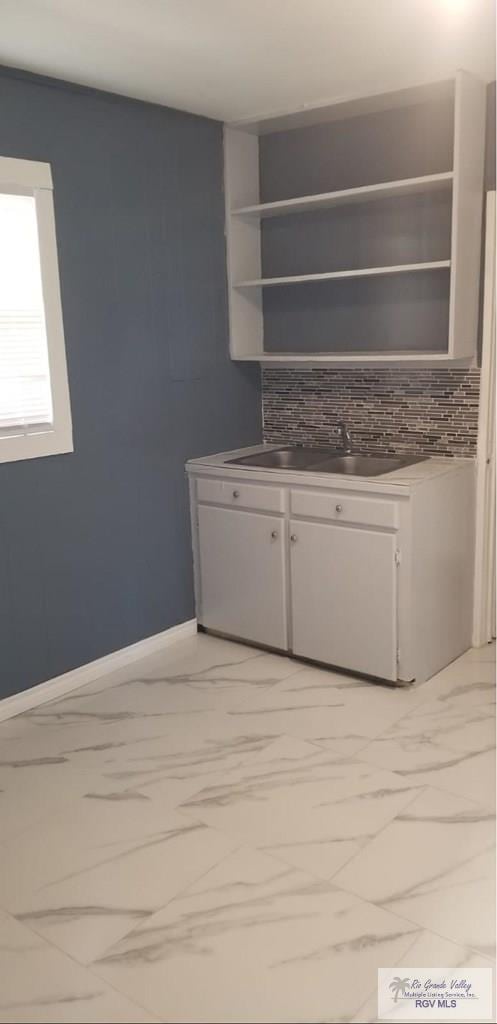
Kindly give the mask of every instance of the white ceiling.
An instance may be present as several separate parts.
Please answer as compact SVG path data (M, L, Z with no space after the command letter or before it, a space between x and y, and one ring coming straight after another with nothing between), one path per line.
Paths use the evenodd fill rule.
M231 119L295 109L314 103L381 91L450 77L459 66L490 80L495 78L494 0L0 0L0 62L222 119Z

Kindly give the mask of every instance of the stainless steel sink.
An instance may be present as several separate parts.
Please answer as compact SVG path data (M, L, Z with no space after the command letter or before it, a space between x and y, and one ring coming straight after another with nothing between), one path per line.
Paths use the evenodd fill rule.
M370 477L388 473L426 460L420 457L400 456L373 456L361 454L344 454L343 452L323 449L288 447L282 448L228 460L227 464L245 465L255 467L304 471L320 473L341 474Z
M337 453L331 450L293 447L284 447L272 451L264 452L228 460L228 464L244 465L264 468L291 469L303 470L318 462L322 461Z
M370 477L377 476L410 466L425 460L419 457L378 456L360 455L349 454L345 455L334 456L311 467L304 467L305 469L310 468L315 472L341 474Z

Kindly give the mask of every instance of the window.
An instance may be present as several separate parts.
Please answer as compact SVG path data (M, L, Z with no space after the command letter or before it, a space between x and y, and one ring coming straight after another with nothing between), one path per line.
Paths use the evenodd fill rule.
M0 462L11 461L72 451L72 430L59 283L52 185L50 164L0 157Z

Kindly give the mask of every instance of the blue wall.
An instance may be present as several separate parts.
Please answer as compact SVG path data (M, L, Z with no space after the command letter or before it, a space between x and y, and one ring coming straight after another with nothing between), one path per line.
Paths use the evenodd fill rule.
M53 172L61 283L75 447L74 454L0 465L0 697L17 692L194 616L189 525L184 463L187 458L259 441L261 435L259 370L231 363L228 356L222 169L222 127L210 120L0 68L0 155L51 162Z

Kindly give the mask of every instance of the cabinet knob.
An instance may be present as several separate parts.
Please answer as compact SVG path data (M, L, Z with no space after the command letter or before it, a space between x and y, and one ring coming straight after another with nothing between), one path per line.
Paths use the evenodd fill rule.
M233 496L234 498L238 498L240 493L239 490L235 490L237 489L233 490Z
M295 543L297 540L298 539L296 534L291 534L290 539L292 543Z
M278 532L275 530L274 529L271 533L271 538L274 540L278 538Z
M341 513L343 509L341 504L336 504L335 509L337 513Z

